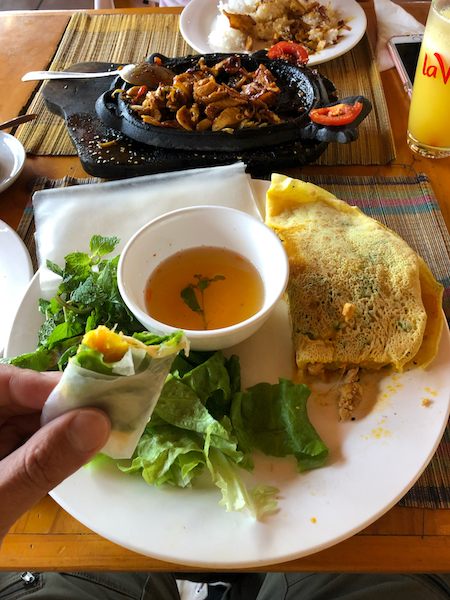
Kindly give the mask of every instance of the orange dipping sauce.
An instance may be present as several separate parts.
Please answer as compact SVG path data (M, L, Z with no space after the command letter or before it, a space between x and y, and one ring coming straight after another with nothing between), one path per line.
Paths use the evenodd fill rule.
M183 250L174 254L165 260L152 272L145 289L145 302L148 315L160 322L184 330L218 329L234 325L251 317L262 308L264 300L264 284L258 271L252 263L238 254L225 248L201 246ZM188 305L181 297L182 292L189 300ZM197 311L191 308L197 306Z

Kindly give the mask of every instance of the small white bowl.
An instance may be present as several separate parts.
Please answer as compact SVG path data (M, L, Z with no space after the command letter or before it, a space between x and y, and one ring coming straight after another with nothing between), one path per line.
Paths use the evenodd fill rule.
M19 176L23 169L25 162L26 154L23 146L19 140L10 134L0 131L0 193L9 187Z
M240 343L259 329L284 293L289 276L289 263L284 247L274 232L261 221L241 211L221 206L195 206L167 213L144 226L130 239L121 254L118 266L118 284L123 300L134 315L149 331L162 335L178 330L154 319L145 311L145 288L149 277L162 261L181 250L202 246L222 247L233 251L248 259L257 269L264 283L264 301L261 310L251 317L233 326L210 330L184 330L193 350L219 350Z

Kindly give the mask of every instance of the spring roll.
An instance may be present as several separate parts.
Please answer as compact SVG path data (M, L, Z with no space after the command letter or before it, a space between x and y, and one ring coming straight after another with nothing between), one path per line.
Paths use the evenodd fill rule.
M162 338L149 333L138 334L134 337L129 337L110 330L104 326L99 327L85 334L75 356L70 359L61 379L46 401L42 412L41 423L44 424L61 415L74 409L84 407L94 407L103 410L110 418L112 429L107 443L100 452L114 459L131 458L141 436L157 402L175 356L182 349L188 352L188 342L184 334L180 332Z

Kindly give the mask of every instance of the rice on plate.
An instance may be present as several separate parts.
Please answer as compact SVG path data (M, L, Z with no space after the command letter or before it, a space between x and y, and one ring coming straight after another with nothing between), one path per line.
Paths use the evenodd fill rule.
M219 2L220 14L216 21L216 25L209 35L209 44L218 51L224 52L243 51L251 51L256 43L260 47L269 48L279 41L295 42L304 46L310 55L336 44L342 36L343 30L350 30L348 23L353 17L342 19L339 11L333 10L330 3L323 5L318 2L303 2L299 0L230 0L225 3Z

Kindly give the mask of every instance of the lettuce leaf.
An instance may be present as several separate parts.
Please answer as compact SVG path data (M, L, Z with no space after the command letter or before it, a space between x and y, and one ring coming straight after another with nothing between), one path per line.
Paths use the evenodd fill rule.
M207 465L211 473L215 485L220 488L222 495L222 499L218 504L226 507L226 511L241 511L249 514L256 519L260 519L263 515L276 509L277 505L277 501L273 498L278 492L277 488L260 484L249 490L246 487L242 479L235 470L233 463L230 458L216 448L209 447L207 442L206 452L207 460Z
M245 393L241 392L239 359L236 355L227 360L221 352L209 353L191 352L187 358L182 352L175 359L157 404L137 447L130 465L119 464L119 468L126 473L140 472L148 484L159 486L164 483L189 488L198 475L209 471L215 485L221 490L222 496L220 503L228 511L241 511L257 519L276 509L276 487L257 485L251 489L247 489L239 471L242 468L252 472L253 464L248 454L255 448L271 456L286 456L292 453L296 458L299 471L322 466L329 452L307 418L306 405L310 392L306 386L294 385L291 381L282 379L275 385L264 383L252 387Z
M289 380L280 378L278 384L260 383L248 389L246 393L234 394L231 415L234 431L239 440L239 447L247 452L257 449L269 456L282 457L293 455L297 460L297 470L301 472L323 466L330 451L320 438L308 417L306 404L311 392L305 384L297 385Z
M179 355L175 360L152 416L139 442L130 466L119 464L119 468L126 473L140 472L148 484L159 485L166 483L183 487L191 486L194 478L207 470L222 493L221 505L226 506L226 511L245 511L256 519L277 506L272 497L278 492L275 488L264 486L248 491L236 467L252 470L254 464L237 447L237 440L233 435L229 414L232 398L232 390L236 383L239 374L236 358L228 362L221 352L203 355L199 365L195 357ZM215 418L208 408L211 404L217 409L218 398L222 407L220 419ZM226 404L228 415L223 412Z
M193 478L203 472L206 462L203 450L201 437L188 431L183 431L171 425L165 424L160 424L145 430L139 442L130 466L119 465L120 469L126 473L140 472L147 483L158 486L165 482L182 487L190 486Z

